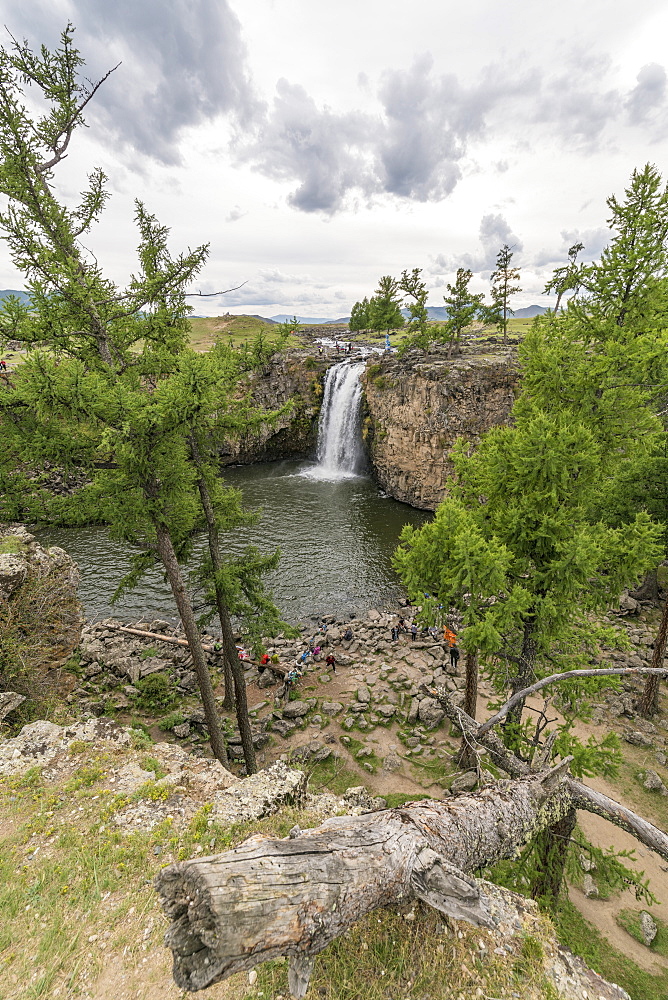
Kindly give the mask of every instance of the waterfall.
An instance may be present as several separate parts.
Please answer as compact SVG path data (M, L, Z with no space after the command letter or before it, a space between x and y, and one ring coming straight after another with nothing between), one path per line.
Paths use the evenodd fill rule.
M365 367L365 362L352 363L346 361L335 364L327 372L318 429L317 456L317 465L306 473L314 478L327 479L340 479L356 475L363 465L364 457L360 428L360 408L362 393L360 377Z

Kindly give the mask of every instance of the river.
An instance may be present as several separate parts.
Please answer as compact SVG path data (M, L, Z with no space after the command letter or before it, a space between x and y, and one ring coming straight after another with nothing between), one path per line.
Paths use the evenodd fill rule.
M390 564L403 524L421 525L432 516L384 496L368 475L349 473L323 477L321 465L303 462L276 462L227 469L225 483L241 489L246 507L262 507L262 519L254 526L236 530L230 538L223 537L223 546L231 553L238 553L249 543L267 551L281 547L280 567L266 578L285 619L295 622L330 613L342 618L373 607L393 604L404 593ZM137 588L112 605L111 596L129 564L131 548L111 540L105 527L43 529L38 536L43 545L62 545L79 564L81 571L80 596L87 618L116 617L127 620L160 617L174 621L176 613L171 595L158 568L146 574ZM203 537L198 544L199 552L205 547Z

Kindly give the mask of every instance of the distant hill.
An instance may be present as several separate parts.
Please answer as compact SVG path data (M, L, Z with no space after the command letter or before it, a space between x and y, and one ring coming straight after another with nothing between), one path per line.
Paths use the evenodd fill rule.
M319 325L342 324L347 324L349 317L337 319L327 318L316 318L310 317L296 316L298 323L306 325ZM294 314L278 314L268 319L269 322L279 323L284 322L289 322L294 318Z
M0 290L0 300L13 296L17 297L20 301L25 302L29 302L29 297L26 292L21 290L8 289L6 290Z
M515 310L513 314L515 318L532 318L538 315L542 315L548 311L546 307L535 305L530 306Z

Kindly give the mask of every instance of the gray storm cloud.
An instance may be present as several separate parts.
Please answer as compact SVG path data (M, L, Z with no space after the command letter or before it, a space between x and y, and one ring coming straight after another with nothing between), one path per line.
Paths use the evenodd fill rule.
M77 0L6 0L5 22L14 35L53 47L70 14L77 27L76 41L87 61L89 76L98 78L119 60L123 64L99 91L88 115L97 130L138 171L147 157L165 164L181 163L180 143L187 128L215 120L231 137L230 155L265 176L289 186L287 201L298 211L330 215L381 198L426 202L443 200L450 195L491 136L510 146L536 142L568 143L588 154L605 142L612 126L628 123L653 138L666 127L668 94L664 67L651 63L640 70L634 87L625 92L609 84L614 68L608 58L576 50L564 53L558 73L513 62L484 66L475 81L464 84L454 73L437 74L430 54L419 56L407 68L386 70L375 84L363 75L359 81L366 101L377 99L377 108L366 112L319 106L301 84L283 79L278 83L273 101L265 105L257 96L248 67L241 24L227 0L122 0L107 4ZM490 257L481 236L481 256Z
M225 0L140 0L116 0L112 3L81 3L69 15L76 27L75 42L86 60L86 74L96 80L121 60L122 64L98 92L87 116L118 145L167 164L180 163L179 132L225 113L245 122L261 111L246 66L246 52L238 19ZM52 48L66 24L69 10L56 3L33 0L30 4L11 2L4 22L15 37L26 37L34 47L44 42Z
M662 107L665 111L667 88L667 75L664 67L656 63L643 66L637 76L637 84L630 93L627 100L628 117L632 124L641 124L652 114Z

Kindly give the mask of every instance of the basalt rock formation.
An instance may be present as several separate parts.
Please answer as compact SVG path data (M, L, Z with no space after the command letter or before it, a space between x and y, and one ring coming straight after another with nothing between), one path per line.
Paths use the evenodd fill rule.
M451 359L438 349L429 354L414 350L404 356L374 354L369 358L363 380L365 403L364 437L372 469L382 488L391 496L419 508L434 509L445 495L447 481L453 475L449 452L459 436L475 445L488 428L508 421L519 378L514 348L485 343L465 346L465 353ZM266 411L284 410L277 417L235 439L226 440L221 446L221 462L227 464L310 457L315 448L325 372L342 357L332 354L321 356L303 350L278 353L262 371L251 376L248 389L255 406Z
M448 454L459 436L475 445L483 434L493 426L507 422L514 400L519 378L516 356L511 348L493 350L490 345L482 345L476 350L468 347L463 355L450 359L443 353L410 352L403 360L392 355L383 355L368 364L364 378L367 413L364 432L372 467L380 485L391 496L419 508L435 509L445 495L447 482L454 472Z
M259 410L270 412L284 409L277 417L237 437L226 440L220 445L220 458L223 465L241 464L282 459L306 457L315 449L318 419L322 398L322 384L325 371L337 360L323 358L303 350L290 350L275 355L262 370L249 376L248 390L253 403Z

